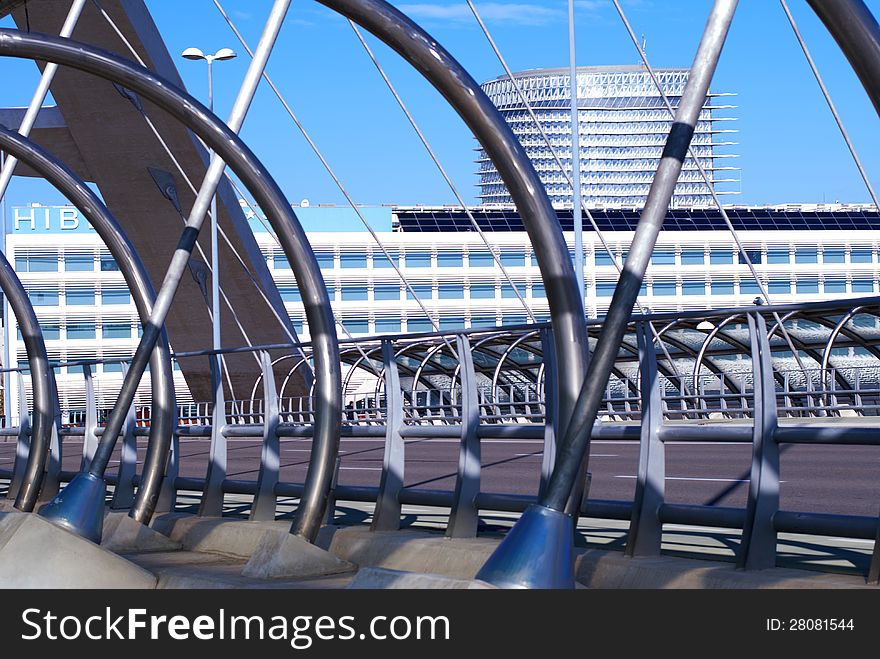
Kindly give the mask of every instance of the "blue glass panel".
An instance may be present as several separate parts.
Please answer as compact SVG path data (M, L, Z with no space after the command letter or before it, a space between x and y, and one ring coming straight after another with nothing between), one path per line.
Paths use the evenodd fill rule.
M874 291L873 281L869 279L861 279L857 280L855 278L852 282L852 293L869 293Z
M410 318L407 322L407 332L433 332L434 330L432 323L427 318Z
M441 316L440 321L440 330L448 330L459 329L464 328L465 323L463 317L447 317Z
M470 295L471 299L486 299L495 297L495 284L484 284L470 284Z
M58 272L58 260L56 256L30 256L28 260L28 272Z
M131 326L127 323L104 323L102 330L102 336L104 339L123 338L131 338Z
M795 263L818 263L818 251L816 248L798 247L795 254Z
M496 319L495 315L473 315L471 318L471 327L492 327L496 326Z
M341 298L344 301L364 301L368 299L368 290L367 286L354 286L346 285L342 287Z
M744 280L740 282L740 295L758 295L762 293L757 283L753 280Z
M117 289L102 290L102 305L126 305L131 303L131 297L129 291Z
M281 254L276 254L273 258L273 265L274 269L279 270L290 270L291 266L288 260L285 255Z
M67 339L96 339L96 327L95 323L68 323L67 328Z
M369 332L369 325L367 319L345 319L342 324L348 332L352 334L364 334Z
M367 259L366 254L361 252L355 253L348 253L344 252L340 254L340 266L343 268L367 268Z
M802 279L797 279L796 285L796 289L799 294L815 293L819 293L818 279L812 278Z
M463 254L459 252L438 252L437 259L438 267L463 267Z
M59 292L56 290L36 290L27 292L33 306L57 306L59 303Z
M76 271L94 271L94 259L92 255L72 255L66 255L64 259L65 265L65 270L69 272Z
M117 363L107 363L103 364L103 373L120 373L123 371L123 367L122 363L115 362Z
M681 261L682 265L703 265L705 261L705 256L704 251L683 250L681 254Z
M655 250L651 257L651 263L655 265L675 265L675 252L672 250Z
M424 300L428 300L432 298L432 285L412 285L411 287L415 292L419 299ZM407 289L407 299L415 299L409 289Z
M400 287L397 285L376 285L374 288L374 300L400 300Z
M683 295L705 295L705 282L683 282L682 287L682 291Z
M381 334L386 333L399 333L401 330L401 322L399 318L377 318L375 321L376 332Z
M507 251L502 250L500 254L500 259L503 266L508 267L522 267L524 264L524 253L520 251L519 252Z
M469 252L469 267L492 267L495 263L491 254L484 252Z
M824 285L824 293L846 293L846 282L841 279L834 279L832 280L825 280Z
M710 254L710 263L713 265L718 265L733 264L733 251L712 250Z
M711 285L711 295L734 295L734 284L731 282L713 282Z
M677 294L675 282L655 282L653 284L653 296L673 296Z
M609 255L604 249L597 249L595 255L595 264L598 266L613 266L614 262Z
M791 292L790 280L782 280L772 279L767 283L768 294L790 294Z
M374 252L373 259L373 264L374 268L391 268L392 265L382 252ZM398 254L392 253L391 255L394 265L399 266L400 259Z
M315 256L319 266L322 269L335 269L335 260L333 252L316 252Z
M532 289L532 298L546 298L546 293L545 288L543 284L537 285L539 284L533 284Z
M66 305L84 305L93 306L95 303L95 291L91 288L80 288L74 289L68 288L65 293Z
M788 250L768 250L767 255L767 264L786 264L790 263L790 255Z
M106 255L102 255L100 258L100 271L119 271L119 266L115 261L112 256Z
M608 297L613 296L614 291L616 287L616 282L597 282L596 287L596 297Z
M845 253L843 249L825 249L823 253L823 259L824 263L845 263Z
M517 298L516 292L513 287L509 284L501 284L501 294L502 298ZM517 286L521 295L525 295L525 288L522 284Z
M301 296L298 287L294 285L286 285L284 286L279 286L278 290L282 300L286 302L301 301Z
M464 286L457 284L444 284L438 286L438 294L440 299L464 299Z
M872 258L872 251L869 249L853 249L851 252L850 259L852 263L871 263L873 259Z
M407 268L424 267L431 267L431 254L424 252L407 252L405 256L405 263Z

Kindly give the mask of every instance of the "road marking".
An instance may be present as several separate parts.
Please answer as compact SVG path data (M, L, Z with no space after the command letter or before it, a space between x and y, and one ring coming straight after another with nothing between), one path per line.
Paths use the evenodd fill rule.
M712 482L723 482L744 483L748 483L749 480L736 479L714 478L679 477L666 477L665 480L689 481ZM637 479L637 476L626 475L616 475L615 478ZM779 481L781 484L787 481Z
M539 452L540 453L515 453L514 455L518 457L543 457L543 454ZM591 454L590 457L620 457L616 454Z
M340 469L343 470L363 470L380 471L383 469L379 467L351 467L341 466Z

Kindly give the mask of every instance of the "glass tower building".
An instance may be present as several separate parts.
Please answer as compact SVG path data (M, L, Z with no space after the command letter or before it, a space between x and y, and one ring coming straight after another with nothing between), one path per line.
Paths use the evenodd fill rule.
M584 206L591 207L610 205L643 206L671 124L670 115L648 72L641 66L591 66L577 68L581 183ZM517 83L536 116L565 169L563 173L515 86L506 75L485 83L482 88L497 107L527 151L554 205L571 207L572 188L569 182L572 169L572 152L570 75L567 69L536 69L513 74ZM702 112L692 143L694 152L703 164L718 194L731 194L730 184L737 183L736 168L725 163L736 154L725 153L723 148L735 145L728 139L735 131L727 127L735 117L721 115L735 107L722 102L729 94L710 93ZM672 203L674 207L712 204L710 192L693 160L689 158L685 163ZM478 150L479 196L483 204L511 204L512 200L498 173L484 151ZM656 75L673 107L677 107L687 81L688 69L656 69Z

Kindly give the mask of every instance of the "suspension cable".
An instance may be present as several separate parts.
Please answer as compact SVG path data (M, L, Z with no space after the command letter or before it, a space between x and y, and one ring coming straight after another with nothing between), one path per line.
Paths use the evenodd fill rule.
M735 242L741 256L745 261L765 301L771 305L771 300L767 289L761 280L740 238L714 188L702 163L691 146L688 146L688 154L695 163L729 231ZM618 0L612 0L615 7L652 80L670 115L674 117L675 112L652 67L642 46L639 42ZM785 339L801 371L806 371L805 366L793 341L777 312L773 311L772 316L776 320Z
M856 166L876 207L880 209L878 198L863 166L861 160L840 116L815 62L792 14L785 0L780 0L783 9L808 63L814 75L831 112L844 139Z
M482 240L493 259L512 288L532 322L536 322L535 315L502 262L499 255L493 250L486 236L441 163L401 97L388 76L354 22L349 19L348 22L363 47L383 79L431 158L461 207L467 215L472 226Z
M433 318L422 300L415 291L390 254L375 231L333 170L278 88L264 69L262 75L310 146L330 176L376 244L431 324L436 333L440 331L439 323ZM218 0L212 0L214 4L244 49L253 57L253 52L221 5ZM452 353L457 358L456 351L445 336L440 336Z

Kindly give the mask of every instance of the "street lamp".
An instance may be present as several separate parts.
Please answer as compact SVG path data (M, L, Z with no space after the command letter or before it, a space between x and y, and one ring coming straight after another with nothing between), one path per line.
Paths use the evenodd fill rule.
M215 351L220 349L220 310L218 240L218 219L216 197L216 191L212 198L211 207L211 260L212 278L211 282L212 294L211 308L212 312L212 347ZM215 60L220 61L230 60L236 57L236 53L229 48L222 48L213 55L206 55L199 48L189 47L182 52L182 57L191 60L203 60L207 61L208 83L208 108L213 113L213 80L212 65ZM209 149L209 162L214 152Z

